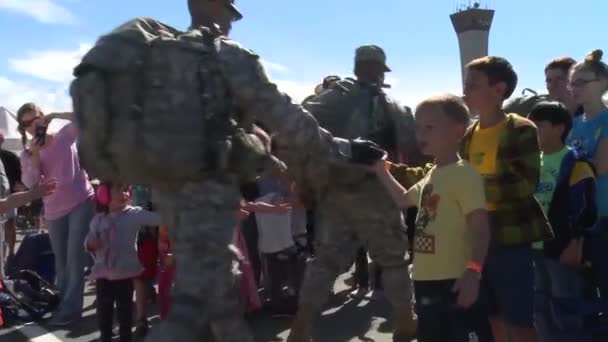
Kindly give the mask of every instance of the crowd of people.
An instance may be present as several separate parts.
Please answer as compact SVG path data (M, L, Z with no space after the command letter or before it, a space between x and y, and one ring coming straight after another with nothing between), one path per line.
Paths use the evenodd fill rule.
M608 90L608 67L598 49L578 62L571 58L557 58L544 69L548 94L511 98L517 86L518 75L506 58L489 56L473 60L467 65L463 96L444 94L424 99L413 111L394 102L384 91L385 72L390 72L383 49L367 44L355 50L354 78L327 77L302 104L322 127L338 138L370 140L383 157L371 160L368 166L318 162L303 173L292 169L292 140L259 122L251 126L249 133L259 139L273 156L252 182L242 182L240 207L233 214L239 219L230 248L240 279L232 294L240 299L244 313L258 312L294 317L288 342L310 342L314 321L331 294L335 279L354 265L353 298L384 295L395 310L394 341L470 341L473 335L479 341L591 341L607 329L608 257L608 110L603 98ZM95 284L101 341L112 341L115 311L121 342L131 341L134 315L139 336L147 334L146 303L159 264L171 266L173 262L145 249L138 240L143 228L167 223L153 210L156 204L148 189L136 184L90 180L78 154L79 127L73 121L53 135L45 130L53 119L75 120L72 113L43 114L42 108L27 102L16 112L24 149L17 168L12 156L0 154L9 179L0 208L4 213L43 196L43 213L55 258L57 287L62 300L47 325L62 327L81 319L86 270ZM15 245L14 224L8 224L6 232L11 256ZM154 247L168 243L155 232L151 234ZM373 261L374 281L370 283L368 257ZM133 292L137 308L133 314Z

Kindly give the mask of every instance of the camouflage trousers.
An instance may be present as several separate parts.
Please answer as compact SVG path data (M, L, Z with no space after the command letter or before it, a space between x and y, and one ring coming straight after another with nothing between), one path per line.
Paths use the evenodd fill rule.
M387 298L396 310L412 307L412 283L407 267L408 256L407 249L407 237L401 213L395 206L379 183L372 181L367 181L356 185L356 193L348 193L339 189L332 189L325 194L317 209L315 232L316 255L308 264L300 295L300 303L320 312L327 299L335 279L351 264L357 250L363 244L368 248L371 258L381 266L384 291Z
M172 235L176 265L175 284L171 295L172 307L168 317L147 338L147 342L190 341L253 342L253 337L240 309L236 278L232 267L233 253L227 248L233 239L236 223L236 214L240 204L241 196L235 182L211 179L195 184L188 184L176 192L154 192L154 198Z

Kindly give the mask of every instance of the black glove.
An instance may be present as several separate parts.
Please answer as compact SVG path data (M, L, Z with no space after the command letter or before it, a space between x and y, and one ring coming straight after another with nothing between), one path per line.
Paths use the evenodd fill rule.
M372 165L385 157L387 153L382 149L376 143L366 140L357 139L353 140L350 140L351 150L351 160L353 163L367 165Z

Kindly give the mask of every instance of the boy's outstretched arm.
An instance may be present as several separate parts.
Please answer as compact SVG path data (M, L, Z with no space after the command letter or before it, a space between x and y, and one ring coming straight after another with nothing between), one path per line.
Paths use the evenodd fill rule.
M392 165L384 161L378 161L374 166L374 171L382 184L389 193L391 197L396 204L400 208L407 208L417 206L409 197L407 191L393 176L389 170L389 166Z

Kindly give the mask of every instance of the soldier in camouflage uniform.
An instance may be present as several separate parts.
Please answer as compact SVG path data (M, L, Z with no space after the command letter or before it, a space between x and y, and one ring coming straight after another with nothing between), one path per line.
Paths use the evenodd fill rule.
M173 234L176 262L175 286L172 295L173 305L169 318L149 335L148 341L158 342L179 341L251 342L253 338L242 318L238 303L238 294L231 271L231 253L227 247L232 239L241 198L237 176L230 173L214 175L201 182L188 183L178 191L156 191L155 196L166 222ZM347 157L347 161L368 164L380 158L382 153L371 144L363 141L351 142L333 138L328 132L320 129L315 119L300 106L295 104L268 79L257 55L224 37L220 37L215 44L228 96L225 101L233 103L238 110L253 115L268 128L287 137L290 148L297 157L292 161L295 168L303 170L311 169L315 160ZM193 27L218 27L223 35L227 36L233 22L243 18L231 0L188 0Z
M316 256L309 265L301 291L300 309L292 327L289 342L309 341L314 317L321 311L336 277L351 261L358 247L362 244L367 247L373 260L381 266L385 295L396 310L396 328L393 341L409 341L415 333L416 324L412 311L411 281L407 269L407 239L402 213L391 200L375 176L366 170L326 164L326 183L317 206L316 239ZM391 160L398 160L401 152L413 158L418 155L415 141L413 116L410 111L389 99L382 89L385 72L390 71L386 64L385 52L378 46L368 45L357 48L355 59L355 73L357 80L347 78L336 82L330 88L305 101L303 105L318 120L320 125L338 137L349 139L360 137L373 141L387 151Z

